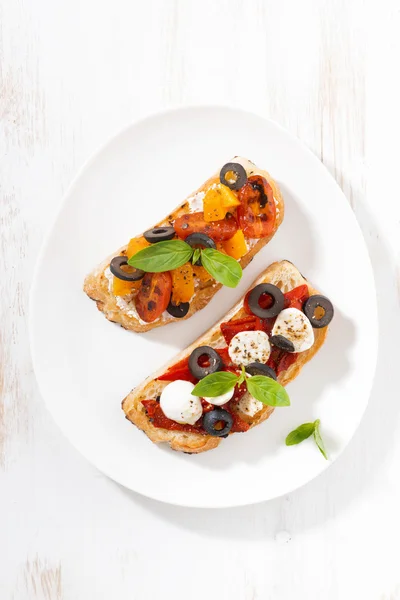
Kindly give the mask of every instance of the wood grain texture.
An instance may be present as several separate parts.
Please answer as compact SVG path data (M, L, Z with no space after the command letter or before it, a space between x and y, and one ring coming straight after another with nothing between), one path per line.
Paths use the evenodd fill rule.
M400 598L400 574L398 562L399 516L400 409L396 379L399 331L400 213L397 188L400 91L397 84L400 16L398 1L290 0L218 0L97 1L91 0L0 0L0 534L0 600L88 600L173 598L199 600L210 597L246 600L340 599L393 600ZM290 495L258 506L221 511L181 509L153 502L130 493L105 478L82 459L62 437L45 410L32 373L28 343L27 306L33 267L44 235L51 224L67 185L80 165L100 144L126 123L155 110L178 103L224 103L249 109L274 119L297 135L322 159L348 197L363 230L376 275L380 313L381 345L376 381L368 411L352 443L341 458L321 477ZM165 579L173 576L174 586L165 590Z
M24 566L20 576L17 582L15 591L12 596L13 599L24 597L34 600L62 600L61 566L59 564L55 566L50 566L44 563L37 556L32 560L27 560Z

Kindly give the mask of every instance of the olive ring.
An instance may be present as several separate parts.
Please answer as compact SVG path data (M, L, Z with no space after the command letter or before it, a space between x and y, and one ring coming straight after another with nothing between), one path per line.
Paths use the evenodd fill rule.
M220 182L224 185L228 187L233 190L238 190L246 184L247 180L247 176L246 171L242 165L238 163L232 162L230 163L226 163L222 168L220 172ZM236 176L236 180L232 181L226 179L226 174L230 172L234 172Z
M249 295L248 302L249 307L252 313L261 318L270 318L278 315L284 307L285 300L283 292L275 285L267 283L268 284L259 284L253 288ZM273 303L269 308L262 308L259 303L260 297L264 294L268 294L272 299Z
M145 272L139 269L135 269L134 267L129 267L132 271L126 271L121 268L128 265L128 258L124 255L115 257L111 260L109 268L112 274L119 279L126 281L132 281L130 282L138 281L144 277Z
M231 414L227 411L223 409L217 408L213 410L204 414L203 419L203 427L206 432L210 435L218 437L226 437L232 429L233 423L233 418ZM224 426L220 429L216 429L216 425L220 423Z
M146 231L143 235L146 240L147 241L152 244L162 241L169 241L175 237L175 231L173 227L167 226L161 226Z
M223 362L219 354L211 346L200 346L191 353L188 364L189 365L189 369L194 377L198 379L201 379L214 372L219 371L224 367ZM209 365L203 367L199 365L199 361L200 357L205 355L208 357Z
M185 242L192 247L202 246L204 248L209 248L216 249L216 245L213 239L205 234L199 232L195 232L186 237ZM200 257L195 264L197 266L202 266L201 259Z
M334 310L333 306L331 302L327 297L320 295L312 295L305 302L303 306L303 310L305 314L309 320L313 328L322 328L327 326L331 321L334 315ZM322 309L323 313L319 318L315 316L315 312L317 308Z

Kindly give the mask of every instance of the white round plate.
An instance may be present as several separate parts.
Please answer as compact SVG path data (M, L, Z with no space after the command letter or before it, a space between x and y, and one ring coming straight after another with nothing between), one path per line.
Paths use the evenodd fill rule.
M363 237L347 200L324 166L298 141L275 123L242 111L220 107L192 107L163 112L133 124L114 137L83 168L69 190L40 256L31 297L31 336L34 365L41 392L52 415L68 439L99 469L122 485L149 497L174 504L201 507L223 507L249 504L276 497L297 488L319 474L340 454L356 430L367 403L376 362L377 322L374 280ZM316 287L332 299L336 312L326 344L288 389L292 407L277 409L269 420L247 433L230 436L215 450L199 455L186 455L151 443L145 435L124 418L120 403L132 388L204 332L232 306L261 271L274 260L290 259ZM286 217L277 235L251 263L237 289L222 289L207 306L188 321L171 324L144 334L135 334L108 322L82 290L83 279L97 264L135 235L155 224L234 155L243 155L271 173L280 184L286 203ZM285 436L300 423L321 418L321 428L331 460L327 463L311 439L295 447L285 447Z

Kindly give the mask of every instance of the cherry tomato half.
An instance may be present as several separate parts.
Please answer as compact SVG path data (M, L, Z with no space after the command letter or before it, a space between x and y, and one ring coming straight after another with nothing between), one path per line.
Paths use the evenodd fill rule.
M191 233L204 233L216 242L225 241L233 237L238 229L238 226L236 220L233 216L227 216L226 218L219 221L207 222L204 219L204 212L194 212L196 213L186 214L177 218L174 223L174 228L179 238L185 240Z
M272 188L265 178L259 175L255 175L248 178L247 183L238 191L238 198L242 204L237 209L239 226L243 231L245 236L251 238L262 238L271 234L275 226L276 214L276 208Z
M144 322L154 322L166 309L170 300L172 288L172 279L169 272L161 273L147 273L142 280L141 286L136 297L136 309L139 316Z

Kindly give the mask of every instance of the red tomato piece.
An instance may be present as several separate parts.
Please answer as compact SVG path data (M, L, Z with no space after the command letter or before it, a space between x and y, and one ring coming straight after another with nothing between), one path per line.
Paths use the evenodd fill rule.
M255 175L248 178L247 183L238 191L238 198L241 203L237 210L238 221L240 229L242 229L245 236L251 238L262 238L270 235L274 229L276 218L276 207L273 195L273 191L270 185L265 178L259 175Z
M204 221L204 212L197 212L195 213L189 213L177 218L173 225L178 237L184 240L192 233L201 233L205 234L211 238L216 242L230 240L238 229L238 225L236 219L231 216L225 218L219 221L209 222Z
M136 298L136 309L139 316L142 320L148 323L155 321L166 309L170 300L172 288L172 279L169 272L161 273L146 273L143 279Z

